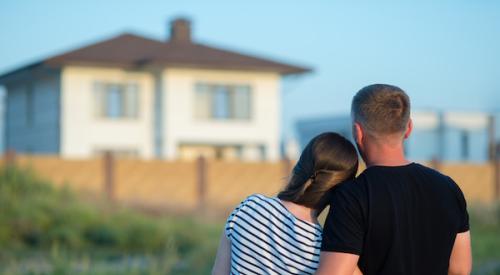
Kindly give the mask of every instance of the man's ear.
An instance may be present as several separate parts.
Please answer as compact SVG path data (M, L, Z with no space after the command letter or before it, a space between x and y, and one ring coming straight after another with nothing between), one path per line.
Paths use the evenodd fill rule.
M413 123L411 119L411 117L408 122L407 128L404 135L404 139L407 139L410 135L412 131L413 127Z
M356 122L354 122L353 125L353 133L354 139L357 144L362 144L361 140L362 141L364 137L364 133L362 128L360 124Z

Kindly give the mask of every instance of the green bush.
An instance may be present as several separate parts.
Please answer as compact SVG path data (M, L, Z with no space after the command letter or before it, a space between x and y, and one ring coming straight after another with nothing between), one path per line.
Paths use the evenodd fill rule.
M32 171L13 167L0 168L0 233L0 274L68 274L76 268L83 270L81 274L160 274L171 273L182 274L207 273L212 263L217 245L221 224L209 225L186 218L149 216L129 209L121 208L101 202L89 204L79 200L76 195L67 188L57 189L48 182L36 176Z

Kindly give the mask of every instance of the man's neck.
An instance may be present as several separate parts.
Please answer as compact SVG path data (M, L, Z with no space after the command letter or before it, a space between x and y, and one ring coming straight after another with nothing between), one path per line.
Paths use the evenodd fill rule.
M404 152L403 145L393 146L382 144L371 144L366 147L363 156L363 158L367 166L367 167L374 166L401 166L406 165L410 163L405 157Z

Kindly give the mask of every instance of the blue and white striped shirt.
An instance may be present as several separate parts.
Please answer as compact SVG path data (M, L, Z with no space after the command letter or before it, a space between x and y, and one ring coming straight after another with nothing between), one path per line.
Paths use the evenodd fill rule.
M254 194L245 199L230 215L226 223L225 234L231 242L231 274L313 274L319 265L319 259L322 237L322 230L320 225L300 220L287 210L281 202L275 197L271 198L258 194Z

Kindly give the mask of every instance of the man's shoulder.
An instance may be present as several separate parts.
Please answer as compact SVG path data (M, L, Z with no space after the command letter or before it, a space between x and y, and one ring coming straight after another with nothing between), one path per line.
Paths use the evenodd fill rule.
M449 177L439 171L434 168L418 163L413 163L414 167L422 172L436 177L440 177L444 179Z
M425 178L429 179L433 184L445 186L448 188L453 188L457 187L457 185L453 179L449 176L433 168L420 164L415 163L415 166L418 172Z
M336 187L337 192L359 192L366 191L366 185L369 181L369 178L372 176L367 173L367 170L365 170L362 172L356 177L352 179L343 182Z
M357 178L340 183L337 187L336 186L333 193L334 197L355 198L359 198L363 197L366 192L366 190L365 181L357 177Z

